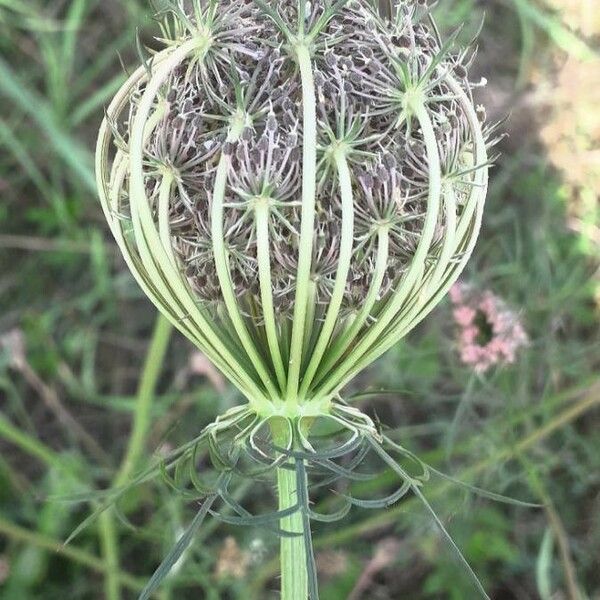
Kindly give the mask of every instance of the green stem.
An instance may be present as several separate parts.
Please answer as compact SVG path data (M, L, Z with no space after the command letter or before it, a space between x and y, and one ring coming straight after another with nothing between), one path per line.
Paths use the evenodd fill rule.
M66 463L62 461L60 456L47 446L30 436L12 423L0 414L0 438L4 439L18 447L25 452L32 456L37 458L50 468L64 469Z
M55 555L60 556L100 574L107 574L107 567L105 561L85 550L70 545L66 545L59 539L54 538L26 529L0 517L0 534L12 540L45 550ZM126 587L134 591L141 591L144 586L144 582L123 571L117 571L114 575L116 580Z
M129 442L127 452L114 482L115 487L119 487L127 484L145 451L145 439L150 423L151 411L157 385L172 332L172 325L161 315L157 319L143 369L138 390L132 433Z
M354 213L352 183L351 175L344 149L339 147L334 154L337 169L342 202L342 226L339 258L334 287L325 320L316 346L314 350L309 364L304 375L300 391L300 401L304 400L310 385L322 359L338 321L352 259L354 235Z
M360 370L364 367L366 355L372 360L371 356L379 351L383 339L393 339L395 344L398 338L390 326L399 313L410 300L426 269L427 258L433 242L440 209L442 189L442 177L439 151L431 118L423 101L415 101L412 109L421 126L427 154L429 178L429 189L426 216L420 240L410 266L390 300L379 316L377 322L371 327L349 355L338 365L327 380L323 382L315 393L317 397L325 396L338 390Z
M442 188L442 194L445 211L445 228L442 247L437 264L427 288L434 291L439 288L444 278L451 269L451 263L456 247L456 239L457 217L456 208L458 204L455 190L451 184L445 183Z
M236 348L231 348L213 320L208 320L178 268L174 266L164 249L146 193L144 165L144 154L146 126L161 88L175 69L192 55L198 60L203 60L210 48L211 40L205 37L199 36L185 42L165 58L156 69L148 80L132 125L129 154L129 189L131 218L137 251L151 291L150 296L162 310L170 312L172 306L178 307L179 319L185 318L186 323L191 326L202 350L212 361L220 365L227 364L232 367L235 381L240 383L240 388L247 397L264 398L263 392L236 353ZM179 320L171 320L180 327ZM104 143L101 148L106 156Z
M380 296L388 262L390 233L389 226L381 225L377 231L378 242L373 277L366 297L362 307L350 325L339 336L332 344L331 348L320 366L313 383L318 384L328 372L350 347L369 318Z
M286 376L279 341L278 332L273 301L269 239L269 206L265 203L256 206L255 214L256 218L256 238L260 291L265 324L265 329L273 365L281 391L285 391L286 381Z
M126 452L112 485L116 488L122 487L128 483L145 451L145 442L151 419L152 406L159 377L172 332L172 326L166 318L160 315L157 319L143 369L138 389L133 425ZM106 565L105 596L107 600L119 600L121 596L119 573L119 558L118 537L113 514L109 511L104 511L100 517L99 522L102 551Z
M159 234L163 246L173 265L177 266L172 244L169 217L169 207L171 194L174 178L172 173L168 172L163 175L160 186L158 206Z
M281 600L306 600L308 596L308 579L306 565L306 551L303 537L300 535L292 538L281 538L280 547L281 579ZM295 471L286 469L279 469L277 474L279 501L279 508L283 510L297 503L296 475ZM302 514L298 510L296 513L281 520L280 526L285 531L302 534L303 530Z
M108 511L104 511L100 516L98 521L101 552L105 564L104 593L107 600L119 600L121 596L120 582L117 576L119 564L119 559L118 538L113 515Z
M119 151L116 156L111 177L109 197L105 197L105 193L101 189L100 193L103 203L108 202L106 212L110 227L117 242L122 251L123 256L130 270L138 283L150 299L154 298L154 293L140 270L138 262L132 258L123 234L120 221L112 215L119 214L119 199L123 183L127 174L128 165L125 155ZM197 346L203 347L204 343L203 339L199 337L197 331L184 320L184 314L178 310L176 301L164 306L154 299L153 301L173 323L177 323L181 332ZM245 385L243 379L239 376L239 371L232 370L229 364L218 355L210 356L214 363L226 376L243 390ZM159 118L163 113L162 109L157 109L147 121L146 132L152 132ZM164 235L165 225L163 222L162 229L159 233L163 246L167 252ZM172 265L176 263L171 247L169 248ZM164 206L158 211L163 215L165 210Z
M406 317L402 316L405 325L397 327L395 322L375 347L365 354L348 374L342 378L331 393L339 391L359 372L388 350L432 310L451 287L465 267L474 249L481 225L486 193L488 184L487 151L483 133L475 111L466 94L457 82L448 76L447 83L459 99L469 123L475 144L475 164L482 166L475 171L475 185L467 203L463 209L457 229L455 239L459 241L454 253L461 256L451 273L447 274L442 285L424 301L418 303L418 311L412 310ZM426 142L432 153L437 154L437 148L430 121L425 108L421 106L416 113L420 120ZM441 190L441 180L431 172L430 177L430 193L435 179L435 185ZM422 294L427 297L428 293L425 289Z
M302 82L303 108L303 175L300 243L292 337L290 347L288 377L287 400L293 404L297 403L297 399L302 361L302 354L305 331L305 324L307 313L312 260L315 213L317 146L316 96L310 51L303 42L297 45L297 56Z
M518 459L564 427L580 418L589 411L600 407L600 385L595 377L578 386L546 399L544 411L549 407L558 409L565 403L573 401L575 397L583 394L583 398L566 407L548 421L515 443L507 438L506 445L490 456L462 469L454 477L460 480L469 481L490 469L516 458ZM329 548L346 544L364 535L370 535L375 530L383 530L398 524L400 518L410 513L417 499L409 498L400 504L355 523L322 536L314 540L315 548ZM275 560L266 564L256 576L250 588L248 596L253 600L262 597L261 591L268 580L271 579L277 568ZM430 499L441 497L454 485L446 480L429 484L428 495ZM535 412L526 411L525 418L516 418L510 427L514 427L527 421ZM463 444L467 452L469 448L468 441Z
M307 555L303 535L292 537L282 537L280 543L281 595L281 600L307 600L308 592ZM297 482L295 470L280 468L277 472L277 480L279 503L279 509L284 510L298 504ZM288 532L302 534L303 530L302 512L298 511L280 520L281 529ZM288 447L290 431L285 427L278 428L278 423L272 423L274 442L282 447Z
M232 283L229 260L229 255L225 239L224 226L225 207L224 207L230 158L223 152L216 171L211 210L211 236L214 261L222 295L228 315L235 329L237 336L266 390L271 401L279 398L279 393L263 358L244 321ZM239 139L246 121L240 115L231 126L227 141L233 142ZM254 402L258 401L255 396L250 396Z

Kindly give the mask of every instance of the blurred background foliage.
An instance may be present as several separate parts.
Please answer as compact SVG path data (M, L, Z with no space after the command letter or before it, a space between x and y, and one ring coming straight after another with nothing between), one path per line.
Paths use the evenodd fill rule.
M156 313L134 283L107 232L95 192L91 150L104 106L137 60L134 39L138 28L144 44L153 45L150 12L144 0L0 0L0 531L0 596L1 600L133 598L189 521L188 504L160 480L134 488L119 504L109 521L94 522L67 546L62 543L99 502L97 495L82 505L64 501L129 476L158 455L193 438L214 416L241 399L189 344L156 321ZM495 600L600 600L600 134L600 9L595 0L440 0L435 12L446 32L466 21L464 40L476 32L485 14L475 74L490 80L479 96L493 120L509 115L493 178L482 237L465 281L499 296L517 312L530 340L513 365L498 366L478 375L460 361L450 303L443 303L416 332L356 380L346 395L391 426L394 437L434 465L466 481L543 504L541 509L514 508L471 497L444 482L432 481L425 491ZM384 512L354 511L341 525L314 527L324 599L469 599L477 597L422 508L410 499ZM261 530L242 530L206 525L157 598L276 598L276 540ZM394 481L384 475L364 484L366 493L385 492ZM256 508L268 505L268 494L252 497L251 489L244 492ZM105 584L111 571L118 590ZM116 546L121 560L110 562Z

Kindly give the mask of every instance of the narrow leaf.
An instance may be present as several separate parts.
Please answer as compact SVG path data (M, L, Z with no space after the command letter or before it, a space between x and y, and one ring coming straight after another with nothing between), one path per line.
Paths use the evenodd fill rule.
M438 516L417 485L412 486L413 491L433 518L443 536L450 546L458 560L462 565L484 600L491 600L479 579L458 547Z
M192 521L189 527L169 553L155 572L144 589L139 596L137 600L148 600L181 557L190 545L211 507L216 498L214 495L205 500L202 506Z
M459 480L439 471L432 467L428 466L429 470L436 475L441 478L465 489L479 496L503 503L518 506L532 508L542 508L544 505L522 501L486 490Z

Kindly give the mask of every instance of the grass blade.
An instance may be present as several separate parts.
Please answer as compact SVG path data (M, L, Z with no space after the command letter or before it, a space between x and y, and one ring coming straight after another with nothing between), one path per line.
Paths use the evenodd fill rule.
M57 153L65 163L80 179L87 189L95 195L96 191L95 179L92 166L92 158L90 152L80 143L64 131L63 127L58 124L50 107L37 93L25 86L5 60L0 57L0 94L8 98L17 106L26 112L45 134Z

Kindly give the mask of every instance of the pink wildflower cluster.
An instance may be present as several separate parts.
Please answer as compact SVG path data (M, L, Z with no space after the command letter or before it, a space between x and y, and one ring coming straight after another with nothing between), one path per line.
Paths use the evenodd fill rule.
M458 283L451 289L450 296L454 306L453 317L459 329L458 338L460 355L463 363L473 368L476 373L483 373L493 366L500 364L511 364L515 362L517 351L528 343L528 337L516 313L510 310L501 299L488 290L481 291L462 283Z

